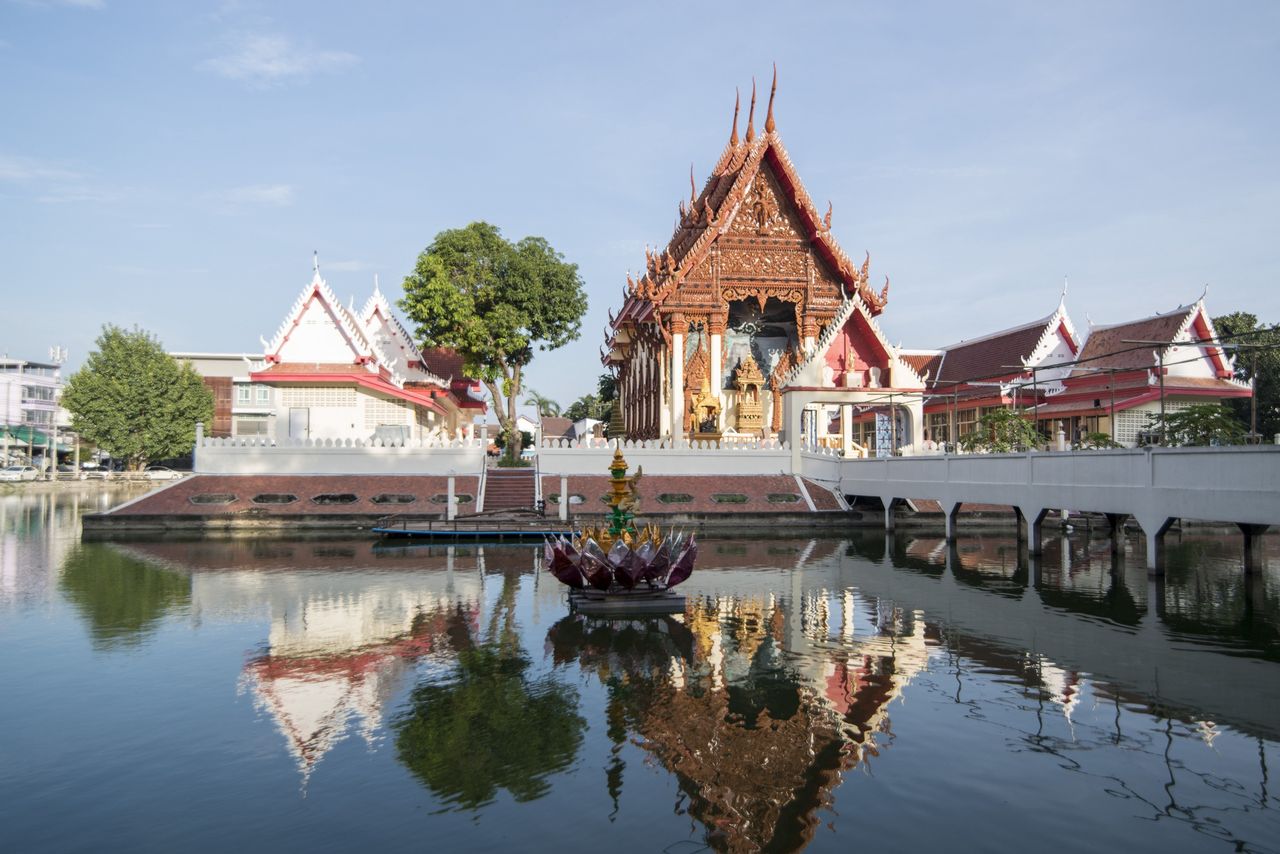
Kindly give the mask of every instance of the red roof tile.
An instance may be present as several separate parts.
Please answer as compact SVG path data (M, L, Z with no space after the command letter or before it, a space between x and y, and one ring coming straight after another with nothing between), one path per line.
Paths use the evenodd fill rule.
M961 342L945 349L945 357L941 361L938 375L932 378L931 384L938 383L948 384L1013 375L1019 372L1016 366L1031 355L1044 334L1049 318L1044 318L1022 326L1006 330L969 342Z
M1093 329L1085 343L1079 359L1087 368L1146 369L1154 367L1156 362L1152 354L1158 347L1154 345L1146 346L1123 343L1127 341L1149 341L1170 342L1186 320L1190 309L1184 306L1166 315L1159 315L1141 320ZM1087 373L1081 369L1072 374Z

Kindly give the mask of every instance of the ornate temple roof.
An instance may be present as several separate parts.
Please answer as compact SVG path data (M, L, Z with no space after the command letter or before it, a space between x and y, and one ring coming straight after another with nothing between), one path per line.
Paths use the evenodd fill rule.
M774 201L755 190L757 177L767 166L781 193L781 201L795 213L802 236L827 265L847 295L857 294L873 315L880 313L887 301L888 281L878 294L869 287L869 255L860 266L854 263L838 245L831 231L831 206L824 215L819 214L798 175L776 129L773 106L776 89L776 68L763 133L757 134L754 127L755 84L744 138L738 136L738 103L735 108L730 138L700 193L690 173L690 200L681 203L678 224L665 249L655 252L646 249L646 270L638 280L629 276L623 309L612 322L615 329L627 321L640 322L652 319L654 307L660 308L690 273L704 261L718 237L724 235L745 204L757 206L760 217L783 218L786 212L768 209Z

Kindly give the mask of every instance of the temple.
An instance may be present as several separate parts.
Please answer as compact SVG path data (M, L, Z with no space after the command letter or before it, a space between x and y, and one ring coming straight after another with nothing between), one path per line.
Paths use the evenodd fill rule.
M280 391L270 412L279 414L277 425L262 432L275 438L344 438L365 433L386 440L426 439L435 436L447 438L471 433L473 416L484 413L485 403L475 394L480 384L462 375L461 357L446 349L419 351L377 285L361 310L342 305L320 274L317 262L311 282L305 287L271 341L264 341L264 354L247 379L260 388L274 387Z
M824 403L845 407L845 423L852 423L851 405L882 407L881 424L896 424L897 445L909 445L919 438L921 377L887 340L875 322L888 300L888 278L878 293L870 285L870 257L856 265L837 244L831 232L832 208L820 215L802 183L777 132L774 114L776 70L762 133L756 133L754 85L744 137L739 138L737 104L729 140L699 193L691 175L689 200L680 204L676 229L665 249L646 252L646 268L637 280L628 275L622 308L611 320L602 359L617 375L624 435L631 439L798 438L802 432L814 441L827 433L812 391L831 391ZM892 394L901 388L914 392L895 401Z

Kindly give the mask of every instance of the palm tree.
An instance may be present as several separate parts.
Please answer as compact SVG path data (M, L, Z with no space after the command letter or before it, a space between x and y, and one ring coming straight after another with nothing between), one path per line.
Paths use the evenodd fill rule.
M540 394L531 388L528 392L528 398L522 402L525 405L534 406L537 410L540 416L547 417L553 417L561 415L561 407L556 401Z

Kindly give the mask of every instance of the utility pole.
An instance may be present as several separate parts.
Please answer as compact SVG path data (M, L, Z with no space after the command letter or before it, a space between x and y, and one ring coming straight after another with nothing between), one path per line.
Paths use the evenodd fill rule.
M1250 409L1250 442L1258 442L1260 438L1257 434L1257 370L1258 350L1254 349L1252 353L1250 382L1251 386Z

